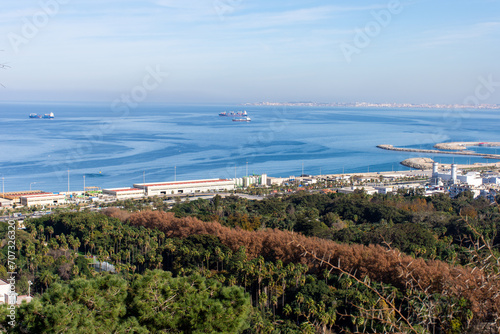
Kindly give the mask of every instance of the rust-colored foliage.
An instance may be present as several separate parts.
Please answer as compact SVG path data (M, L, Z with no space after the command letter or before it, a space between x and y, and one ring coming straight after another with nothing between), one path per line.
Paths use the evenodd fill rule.
M392 204L396 207L409 212L431 212L435 211L433 204L430 202L428 202L424 199L420 198L416 198L410 202L395 202Z
M462 217L466 217L474 219L478 216L478 214L474 207L473 207L469 205L462 208L461 207L460 214Z
M467 298L471 303L474 313L480 318L497 314L500 309L500 299L497 293L500 289L499 280L489 280L482 270L449 265L441 261L417 259L396 250L390 250L378 245L349 245L312 237L308 237L288 231L274 230L245 231L239 228L229 228L215 222L204 222L192 217L176 218L173 213L158 211L145 211L131 214L128 221L132 226L142 226L163 231L168 237L184 238L191 235L207 234L217 236L223 244L235 251L244 245L249 259L261 256L269 260L279 259L285 264L292 262L307 264L313 272L322 264L310 257L302 256L304 249L336 265L361 277L368 276L373 280L390 284L404 290L411 287L433 293L445 293Z
M109 217L114 218L116 218L124 222L128 220L131 214L130 212L123 210L121 210L117 208L111 207L112 208L107 208L102 211L103 213Z

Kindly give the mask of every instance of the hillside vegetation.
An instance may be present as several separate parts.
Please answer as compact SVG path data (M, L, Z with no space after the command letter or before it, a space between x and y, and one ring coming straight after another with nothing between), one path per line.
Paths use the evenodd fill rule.
M255 201L232 197L179 203L169 212L162 211L162 201L118 203L123 209L110 208L101 213L62 213L28 221L26 231L18 231L18 291L25 294L28 279L36 283L31 289L36 295L32 303L23 305L17 310L17 322L14 332L61 333L81 332L83 328L93 328L95 333L127 332L138 333L176 332L181 333L372 333L391 332L414 333L488 333L499 328L500 290L498 251L500 213L497 206L465 194L456 200L441 196L429 198L410 196L369 196L359 192L351 195L298 194ZM99 273L100 264L89 266L91 255L99 262L107 261L115 266L116 273ZM2 309L1 323L9 329L6 310ZM5 278L6 268L0 266L0 275ZM6 228L0 236L5 238Z

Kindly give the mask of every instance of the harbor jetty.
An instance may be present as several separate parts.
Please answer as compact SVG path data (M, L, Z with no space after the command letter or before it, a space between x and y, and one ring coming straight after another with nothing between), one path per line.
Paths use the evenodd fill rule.
M437 144L433 147L444 149L448 149L445 151L437 149L423 149L407 148L395 147L392 145L377 145L377 147L382 149L394 151L410 152L432 154L443 154L458 155L471 156L482 157L486 159L495 159L500 160L500 155L496 154L478 153L473 151L465 150L466 146L479 146L477 145L468 145L464 146L463 143L440 143L442 144ZM487 145L491 146L500 146L500 143L483 143L482 147ZM459 147L463 147L458 150L455 150ZM478 141L476 144L480 144ZM452 151L451 149L456 149ZM492 145L497 144L499 145Z
M431 170L434 162L435 161L430 158L409 158L401 162L402 165L412 168L422 170Z
M439 143L435 145L434 144L434 148L446 150L466 150L468 146L469 147L477 146L488 147L500 147L500 142L452 142L448 143Z
M431 170L434 162L436 162L430 158L408 158L401 162L402 165L412 168L422 170ZM477 162L472 164L455 164L458 169L466 171L475 171L489 169L496 169L500 168L500 162L479 163ZM452 164L441 163L440 162L440 166L445 169L450 169Z

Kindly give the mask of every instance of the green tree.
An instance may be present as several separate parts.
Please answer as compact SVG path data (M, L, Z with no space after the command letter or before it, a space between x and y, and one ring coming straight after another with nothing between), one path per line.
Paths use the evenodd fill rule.
M16 320L17 325L13 328L12 333L149 333L144 327L140 326L135 318L126 316L127 281L114 275L107 275L99 278L89 280L80 278L72 281L68 284L61 284L57 283L51 286L41 298L35 298L30 304L24 304L18 309Z
M176 331L187 333L240 333L246 326L246 320L251 309L249 298L240 287L223 287L219 282L199 276L179 277L173 278L171 273L158 270L146 272L144 276L140 276L133 282L132 286L134 297L132 305L133 315L152 332L159 331L171 332Z

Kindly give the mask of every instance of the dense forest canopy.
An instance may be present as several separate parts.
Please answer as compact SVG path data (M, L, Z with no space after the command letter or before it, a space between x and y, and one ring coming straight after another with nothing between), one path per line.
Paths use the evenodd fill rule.
M499 326L500 298L498 251L500 214L498 206L481 199L475 200L467 192L455 199L444 196L427 197L392 195L369 196L361 191L350 195L302 193L253 201L233 196L177 203L168 213L161 198L116 203L120 208L108 208L103 213L67 212L26 221L26 231L17 230L18 266L18 293L27 293L28 279L36 283L30 290L36 295L33 301L18 308L15 332L67 333L93 327L96 333L124 332L139 333L173 332L184 333L345 333L368 332L445 333L485 333ZM5 328L9 328L6 309L2 308L0 320ZM113 274L101 270L106 261L116 268ZM5 246L7 225L0 225L0 237ZM0 276L6 279L7 269L0 265ZM4 246L0 255L4 264L7 256Z

